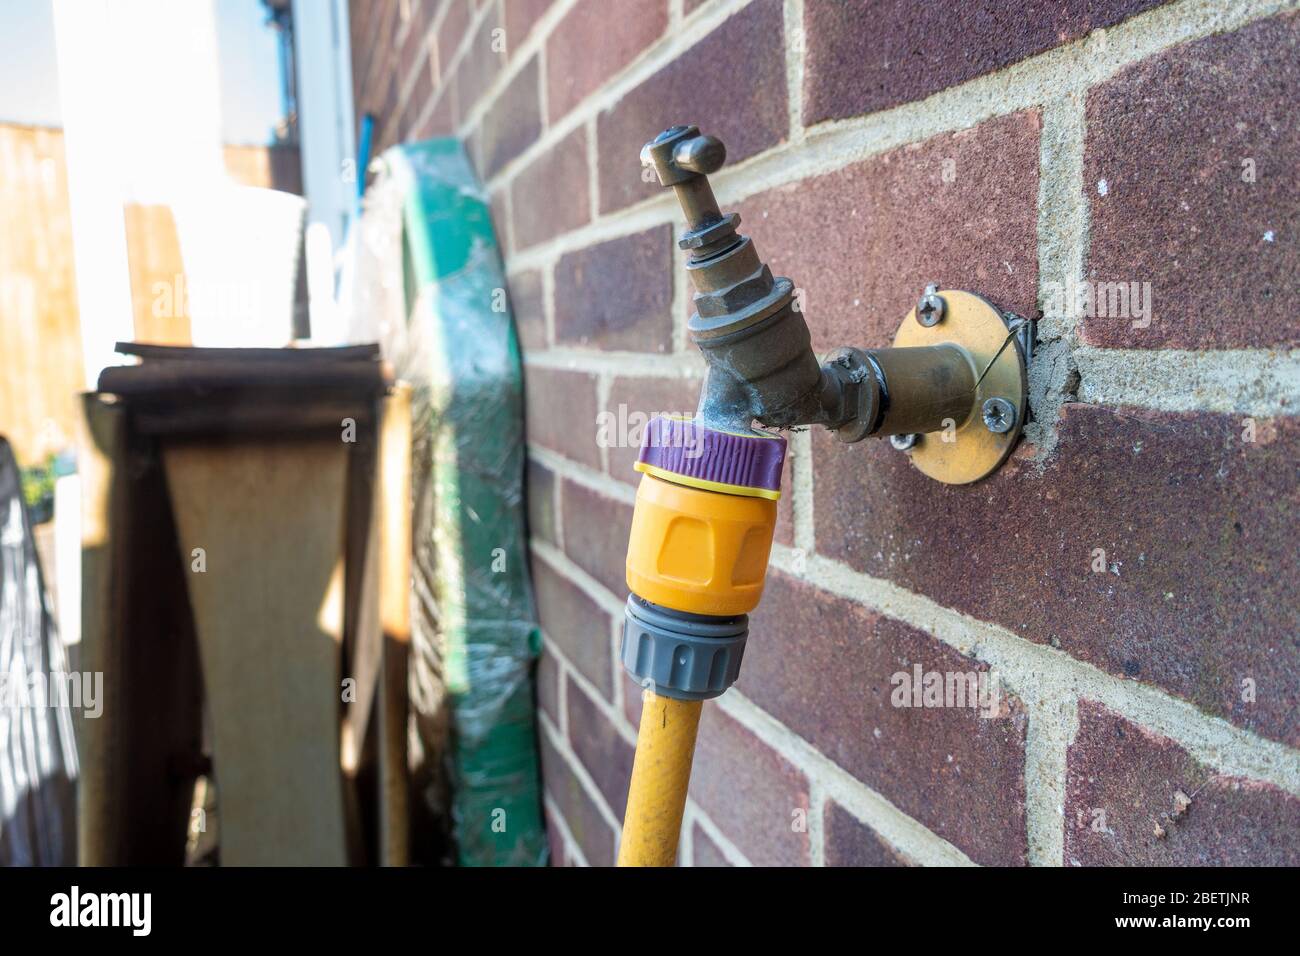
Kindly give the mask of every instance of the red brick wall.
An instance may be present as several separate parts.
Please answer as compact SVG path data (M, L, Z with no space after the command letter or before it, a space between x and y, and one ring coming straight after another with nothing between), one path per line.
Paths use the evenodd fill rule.
M671 123L695 123L727 142L730 163L714 180L724 207L738 209L764 260L799 286L817 348L884 345L927 281L977 290L1018 313L1042 315L1030 394L1036 417L1013 461L988 482L957 489L927 481L885 442L843 446L818 433L793 434L770 578L737 687L705 710L680 862L798 865L1300 863L1300 561L1297 557L1300 255L1296 232L1300 217L1300 16L1289 2L1058 0L1049 3L798 0L354 0L352 34L358 109L379 116L378 146L448 133L462 136L492 195L526 357L534 579L548 646L538 671L547 813L556 863L610 864L615 854L640 705L616 659L637 433L600 433L597 416L693 410L704 365L685 334L691 292L673 239L682 229L674 199L640 174L639 146ZM1003 696L993 717L967 707L895 707L895 674L994 674ZM1062 292L1086 282L1150 283L1149 313L1097 318L1062 306Z

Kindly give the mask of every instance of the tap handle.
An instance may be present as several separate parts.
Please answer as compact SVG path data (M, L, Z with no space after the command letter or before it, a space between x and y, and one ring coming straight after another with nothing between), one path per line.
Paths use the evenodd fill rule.
M726 157L725 145L715 137L701 134L697 126L672 126L644 146L641 152L641 164L653 168L661 184L675 189L690 229L695 230L719 221L722 217L706 175L721 169Z
M664 131L644 146L640 154L642 164L654 168L661 184L665 186L676 186L697 176L703 176L717 171L724 163L726 156L725 145L715 137L701 134L696 126L674 126Z

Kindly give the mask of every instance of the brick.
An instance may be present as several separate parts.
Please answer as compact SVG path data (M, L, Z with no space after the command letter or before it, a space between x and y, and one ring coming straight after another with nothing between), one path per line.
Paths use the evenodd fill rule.
M383 103L385 90L396 79L393 67L393 45L397 20L398 6L396 0L386 0L374 19L369 41L366 45L368 53L361 82L365 102L369 104L366 111L377 112L374 105Z
M570 679L565 690L568 715L568 732L571 746L602 794L608 807L615 816L621 818L626 806L635 749L617 730L597 704L577 683Z
M539 351L547 348L547 335L545 325L543 280L539 270L529 270L511 275L508 280L510 300L520 345L524 351Z
M458 116L464 120L504 67L506 56L505 47L492 33L500 27L499 13L494 9L484 17L464 50L456 68Z
M1300 164L1300 127L1291 118L1300 90L1300 16L1291 14L1261 21L1236 32L1180 45L1138 64L1088 92L1085 185L1091 212L1088 276L1095 282L1149 283L1151 310L1141 317L1084 317L1083 338L1093 344L1133 348L1225 348L1300 345L1300 328L1291 305L1300 293Z
M552 642L576 668L608 697L612 693L611 616L571 581L565 578L543 560L533 559L532 566L533 585L542 627L548 640Z
M552 0L509 0L503 4L505 19L505 27L510 56L514 56L540 18L551 6Z
M475 127L464 137L463 144L464 151L476 177L481 181L484 179L483 172L483 165L481 160L480 145L481 136L479 127Z
M563 255L555 269L556 338L558 342L600 348L655 352L670 351L672 342L672 233L668 224L628 236L619 237Z
M592 374L531 366L525 368L525 414L528 440L594 469L602 467L599 449L596 443L597 427L596 379Z
M569 830L589 864L593 866L612 866L615 860L615 832L563 756L551 742L546 732L539 735L543 777L545 789L560 811Z
M545 647L538 659L536 677L537 698L539 709L546 714L557 728L561 726L560 709L560 682L563 678L557 658Z
M598 89L663 34L668 22L667 0L580 0L556 26L547 39L548 85L548 112L552 123L564 116L583 99Z
M402 83L406 82L417 62L424 62L423 72L428 73L427 64L424 59L429 50L429 26L435 4L433 0L426 0L422 3L418 0L414 0L410 9L410 18L398 53L398 74Z
M537 139L541 132L540 107L538 85L539 65L534 56L508 84L482 117L479 129L484 178L491 178L507 163L521 153Z
M378 33L382 20L395 10L396 3L383 1L364 5L367 13L362 19L361 32L353 35L363 37L363 42L353 44L354 49L360 49L362 53L361 68L354 76L362 82L368 76L371 59L376 49Z
M360 39L365 35L369 22L370 15L375 8L370 4L349 4L349 31L351 36L357 40L351 44L351 53L355 59L361 46Z
M405 143L413 141L416 128L417 109L414 101L408 101L406 106L402 111L396 126L397 142Z
M552 867L562 867L570 865L567 857L565 844L558 819L549 809L544 809L544 815L546 826L549 855L548 865Z
M438 91L434 108L427 115L423 124L418 130L414 138L418 140L454 135L457 126L456 107L455 76L452 76Z
M590 222L589 182L586 126L580 126L531 163L514 178L511 184L512 208L517 249L523 249L577 228Z
M367 34L369 8L368 4L363 10L361 4L350 4L349 15L350 57L354 104L359 104L361 87L363 86L370 49L363 41Z
M1037 209L1040 115L1031 110L989 120L968 130L941 135L826 174L766 191L741 202L742 231L750 235L773 273L790 277L798 288L817 351L840 346L880 347L888 344L929 280L946 287L971 289L1020 314L1035 314L1037 294ZM836 223L830 247L807 239L825 232L827 222Z
M721 138L727 145L729 163L733 164L780 143L788 135L788 124L782 3L778 0L756 0L715 28L701 41L626 94L616 105L600 114L598 121L600 211L608 212L645 199L662 191L656 181L644 182L639 158L642 146L661 131L690 117L708 117L706 132Z
M1094 701L1080 700L1078 732L1068 751L1066 805L1064 824L1064 862L1070 865L1169 866L1295 866L1300 863L1300 799L1268 783L1224 775L1196 760L1173 741L1129 721ZM1180 813L1178 793L1191 799Z
M489 191L489 205L491 218L495 235L502 257L508 260L511 250L509 227L510 218L509 191L504 186Z
M919 4L911 0L848 0L844 2L817 2L805 4L804 26L806 39L804 118L807 124L864 114L919 99L1016 62L1160 4L1163 0L1066 0L1036 5L1030 12L1018 0L985 0L979 3L951 0Z
M1294 542L1294 503L1300 495L1300 422L1292 418L1256 421L1256 442L1244 442L1240 415L1158 413L1068 404L1059 422L1060 444L1041 470L1014 459L995 476L972 487L943 486L923 476L883 441L840 447L828 435L814 434L817 551L1040 643L1048 643L1107 672L1163 687L1215 715L1294 746L1300 743L1300 720L1292 691L1300 674L1300 600L1292 583L1300 576ZM1241 701L1244 678L1257 682L1257 703ZM1096 548L1105 550L1104 573L1092 571Z
M561 485L565 551L571 559L607 588L614 599L626 599L625 562L633 509L631 505L606 496L570 480L564 480Z
M824 853L825 865L833 867L890 867L909 866L908 862L872 828L833 801L827 800L824 806Z
M396 143L401 118L397 111L398 93L396 73L386 73L379 107L373 110L376 115L376 121L381 128L373 155L379 155L387 148Z
M769 866L807 865L809 860L808 832L794 829L800 818L806 823L808 808L808 784L804 775L713 703L704 704L690 786L690 795L726 836L756 865Z
M418 68L406 91L402 115L402 128L407 140L416 128L416 122L433 99L434 86L427 60L422 59Z
M416 129L416 121L425 111L434 98L434 90L432 77L426 63L422 64L408 96L406 111L407 116L406 129L412 132Z
M1027 718L1020 702L1003 690L1004 716L984 718L975 707L894 707L892 675L911 672L918 663L924 672L964 674L988 669L919 630L779 572L769 571L764 599L751 618L750 634L737 687L748 697L839 765L977 862L998 865L1024 864L1027 851L1024 803L1024 752ZM855 526L862 509L860 502L853 513Z
M693 849L692 854L692 865L696 867L729 867L733 865L722 849L712 839L697 822L692 828L691 835Z
M634 486L642 476L633 469L638 456L644 424L652 417L663 414L694 414L698 404L701 382L700 378L662 378L618 377L612 384L607 405L603 410L609 427L608 467L610 476Z
M444 74L449 68L470 24L470 7L469 0L450 0L436 30L436 39L439 61Z
M553 472L543 464L530 457L527 467L527 487L529 534L530 539L539 539L554 545L559 543L557 518L556 513L557 479Z

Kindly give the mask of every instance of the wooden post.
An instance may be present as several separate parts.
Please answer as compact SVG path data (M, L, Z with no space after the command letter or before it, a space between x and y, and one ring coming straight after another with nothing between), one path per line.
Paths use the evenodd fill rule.
M192 621L161 466L133 436L130 410L95 393L83 398L84 416L79 462L82 492L82 633L80 669L84 680L102 680L99 716L76 715L80 774L78 789L78 858L82 865L179 865L183 862L194 781L201 764L201 689Z

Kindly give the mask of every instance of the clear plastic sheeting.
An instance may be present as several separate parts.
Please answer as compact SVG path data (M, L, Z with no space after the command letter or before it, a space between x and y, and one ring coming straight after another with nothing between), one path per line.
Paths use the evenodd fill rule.
M415 740L413 776L432 815L450 813L457 859L462 865L535 865L545 863L532 676L539 645L528 567L523 479L525 458L521 362L502 266L486 199L457 141L439 140L391 148L381 159L379 180L368 192L351 285L350 340L379 342L397 377L413 385L413 526L414 538L411 690ZM450 774L440 774L439 755L450 755Z
M77 762L70 704L93 705L91 699L73 700L66 696L74 689L62 645L52 619L27 512L23 502L18 467L8 441L0 437L0 865L73 865L76 860L75 813Z

